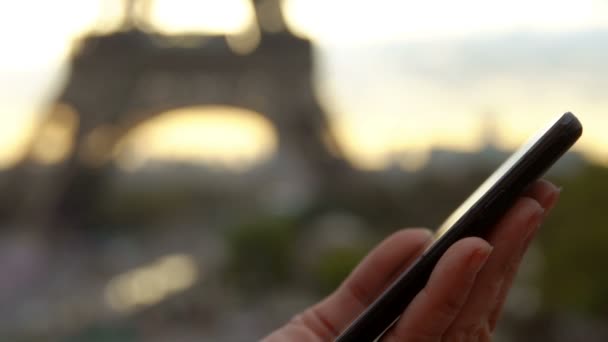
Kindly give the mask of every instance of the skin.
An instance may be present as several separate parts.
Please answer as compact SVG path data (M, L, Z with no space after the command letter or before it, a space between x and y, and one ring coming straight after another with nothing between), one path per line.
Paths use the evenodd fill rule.
M496 225L487 240L472 237L460 240L448 249L435 268L426 286L414 299L391 329L382 337L381 341L390 342L490 341L523 256L544 218L557 202L560 190L548 181L540 180L533 184ZM336 291L323 300L297 315L288 323L265 338L265 342L284 341L332 341L359 313L363 311L400 271L407 267L424 249L430 242L431 234L427 229L402 229L388 237L369 253Z

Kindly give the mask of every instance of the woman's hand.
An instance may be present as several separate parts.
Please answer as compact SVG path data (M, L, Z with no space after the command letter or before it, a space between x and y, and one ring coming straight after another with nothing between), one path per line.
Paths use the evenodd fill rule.
M466 238L452 245L437 264L426 286L414 299L391 329L383 336L382 341L414 341L418 342L445 341L490 341L521 260L545 215L556 204L560 190L547 181L538 181L515 204L498 223L487 242L479 238ZM393 234L377 246L355 269L337 290L322 301L297 315L287 324L267 337L264 341L332 341L361 312L365 309L399 272L405 269L425 248L430 241L431 233L423 229L405 229Z

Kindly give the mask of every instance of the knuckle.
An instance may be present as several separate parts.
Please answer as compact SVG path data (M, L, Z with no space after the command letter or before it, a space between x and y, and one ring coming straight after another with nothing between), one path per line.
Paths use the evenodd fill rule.
M504 283L504 276L503 278L502 276L497 279L493 279L492 281L488 281L483 290L487 294L487 298L497 298L499 294L500 293Z
M467 326L463 327L461 331L461 335L470 338L476 338L481 335L481 333L483 329L482 325L478 324L474 324Z
M446 341L461 342L477 341L479 336L481 336L483 328L480 324L476 323L474 324L470 324L459 327L449 332L446 337Z
M422 332L420 333L416 333L410 338L400 340L401 342L405 341L418 342L428 342L433 341L431 342L439 341L439 338L434 334L430 334Z
M436 303L434 311L435 319L436 322L447 322L452 320L457 315L461 308L464 303L464 299L459 296L451 294L446 296L440 301ZM428 299L432 299L433 295L425 288L420 292Z
M303 321L309 328L311 330L318 336L323 339L334 338L338 336L339 332L329 318L320 310L314 306L305 311L302 317Z
M362 286L354 282L347 282L345 285L346 290L351 297L362 307L364 308L370 305L373 299L369 292L365 290Z
M384 342L401 342L405 341L412 342L435 342L440 340L440 339L436 332L431 332L426 329L414 329L416 330L406 332L408 334L400 334L397 332L390 334L386 340L381 340Z
M477 323L466 325L460 327L449 333L446 337L446 341L463 342L477 341L484 342L488 342L492 341L492 333L490 328L487 324Z
M440 311L442 317L454 317L460 310L463 304L463 299L459 297L455 296L447 296L443 302L438 311Z

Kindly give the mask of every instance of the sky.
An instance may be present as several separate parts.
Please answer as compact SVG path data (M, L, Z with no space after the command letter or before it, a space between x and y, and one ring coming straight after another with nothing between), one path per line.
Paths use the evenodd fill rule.
M348 157L359 167L373 169L384 167L399 152L426 153L433 147L475 151L485 142L481 129L490 122L496 127L494 143L506 148L514 148L544 122L567 110L578 114L587 130L577 148L594 160L608 164L608 136L603 128L608 126L608 65L608 4L606 0L557 1L502 1L464 0L460 1L360 0L286 0L283 7L290 30L312 40L316 48L318 95L331 120L337 136ZM0 43L6 47L0 57L0 168L10 167L22 154L32 127L41 119L45 107L61 89L67 74L66 62L72 43L85 32L111 30L119 21L121 0L90 0L16 1L0 0ZM219 151L235 160L267 153L274 140L262 121L246 119L221 123L214 119L196 119L192 108L189 113L178 112L173 123L159 120L156 127L149 125L134 133L147 143L132 142L132 150L141 158L214 159ZM150 18L157 30L168 34L186 32L239 33L251 23L252 6L243 0L156 0ZM230 142L217 140L192 142L185 148L182 131L187 127L192 131L222 131L228 136L248 136L230 153ZM217 108L207 109L207 117L226 116ZM244 146L251 146L250 152L238 154ZM183 152L195 148L201 153Z

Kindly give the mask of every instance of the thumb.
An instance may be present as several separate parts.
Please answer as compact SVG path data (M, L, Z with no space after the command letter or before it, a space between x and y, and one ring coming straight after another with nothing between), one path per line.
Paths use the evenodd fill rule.
M487 242L479 238L466 238L457 242L446 251L433 271L426 286L414 299L396 323L387 333L382 341L439 341L452 322L456 318L467 299L469 293L475 282L478 273L487 260L492 248Z

